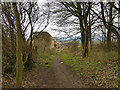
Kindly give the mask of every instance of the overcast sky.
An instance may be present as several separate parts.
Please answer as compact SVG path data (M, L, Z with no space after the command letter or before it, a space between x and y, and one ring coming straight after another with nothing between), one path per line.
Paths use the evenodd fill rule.
M60 29L50 21L49 21L49 24L46 29L46 27L44 31L48 32L52 37L67 37L67 35L64 33L63 32L59 32L52 29ZM40 9L44 9L42 8L42 5L44 5L46 1L47 2L47 0L38 0L38 4ZM29 30L26 32L26 39L28 39L29 38L30 32L31 30ZM46 24L44 24L40 26L39 30L38 31L41 31L45 27ZM37 30L39 25L37 25L34 27L34 32L36 32L37 29ZM29 29L30 29L30 28ZM29 34L28 34L29 33Z
M44 31L50 32L48 33L51 35L53 36L51 37L67 37L67 35L65 33L61 32L59 32L52 29L54 28L55 30L55 28L59 30L59 27L55 26L57 25L52 25L54 24L50 22L50 23L46 29ZM46 2L48 1L46 0L38 0L38 4L41 9L42 7L41 6ZM41 29L40 28L40 30L41 30ZM97 33L98 33L98 32L97 31Z
M58 29L59 29L55 24L54 26L52 22L50 22L50 24L48 26L44 31L50 32L48 33L51 35L53 36L51 37L63 37L67 36L65 33L56 31L51 29L55 28ZM38 4L40 8L41 8L41 7L44 3L48 1L49 0L38 0ZM40 28L40 30L41 30L41 29Z

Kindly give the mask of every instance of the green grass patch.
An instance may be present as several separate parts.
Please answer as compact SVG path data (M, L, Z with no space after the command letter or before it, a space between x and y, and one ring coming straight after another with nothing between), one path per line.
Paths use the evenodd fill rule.
M52 55L42 61L44 62L44 63L46 67L50 67L50 63L51 65L53 58L54 60L55 55Z
M36 62L35 61L34 66L38 67L36 66L39 66L39 64L40 63Z
M101 50L102 51L98 50L95 50L90 52L88 57L84 58L82 58L81 53L81 51L78 52L80 53L75 56L71 52L69 49L66 50L62 52L64 53L60 52L62 53L61 58L66 65L70 66L75 72L79 75L88 77L92 77L91 81L92 80L94 80L96 84L100 87L113 87L113 88L117 87L117 85L118 79L117 81L115 73L118 71L118 61L116 60L117 56L117 52L113 51L112 52L108 52L108 53Z
M46 49L46 50L43 54L42 50L39 51L38 58L38 62L45 65L46 67L50 67L51 64L53 60L56 56L57 54L58 56L58 52L57 52L53 49Z
M51 67L50 66L53 60L58 54L56 51L55 53L47 57L43 60L44 62L45 63L49 63L44 65L47 67Z
M46 64L45 66L49 68L50 66L50 64Z
M81 72L77 72L77 75L83 75L83 73Z
M55 54L50 56L47 58L51 60L54 59L57 54Z
M73 70L78 71L81 69L78 67L74 67Z

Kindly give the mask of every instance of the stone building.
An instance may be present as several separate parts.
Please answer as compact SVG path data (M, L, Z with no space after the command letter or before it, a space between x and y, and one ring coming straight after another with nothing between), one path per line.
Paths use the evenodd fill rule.
M51 35L47 32L40 32L42 33L38 32L34 32L36 33L33 33L33 45L34 47L38 46L36 47L42 47L40 48L45 47L52 49L53 47L54 49L54 41Z
M58 48L59 46L59 44L56 39L51 36L48 32L34 32L33 35L33 39L32 43L34 48L37 47L37 49L40 49L43 48L41 49L46 48L52 49L53 48ZM28 40L28 44L30 44L30 40Z

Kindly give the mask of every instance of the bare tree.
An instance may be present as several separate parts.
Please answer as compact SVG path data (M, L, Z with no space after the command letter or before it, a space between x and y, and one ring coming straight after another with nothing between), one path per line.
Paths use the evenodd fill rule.
M23 29L23 33L26 33L28 30L29 25L30 27L30 34L28 40L29 41L30 39L30 49L29 49L30 51L28 55L28 59L27 59L26 63L30 70L31 69L32 69L33 64L32 51L34 49L32 44L34 43L32 43L33 39L33 32L37 31L35 32L37 32L39 29L40 33L44 30L45 30L45 29L49 24L49 16L50 18L49 12L50 14L49 10L49 3L45 4L46 7L48 7L46 10L41 10L38 5L37 2L30 2L28 3L19 3L19 5L21 12L21 18L23 22L22 27L23 25L24 31ZM42 30L41 27L44 23L45 24L46 21L46 24ZM24 25L24 22L28 23L26 24L28 25ZM22 16L22 12L24 13ZM36 27L37 26L39 27Z
M112 33L116 33L115 34L118 38L118 58L120 55L120 49L119 51L120 43L120 33L119 29L116 28L115 25L111 24L114 22L110 21L113 19L112 16L113 15L111 9L112 11L113 4L115 3L110 3L110 16L109 14L110 19L109 17L110 22L107 22L105 19L103 5L102 1L101 4L101 10L102 16L102 20L105 26L108 30L109 31L114 32ZM110 36L109 38L111 38Z
M17 32L16 35L16 60L17 58L16 67L16 75L15 88L21 88L22 82L23 67L23 52L22 48L23 44L22 31L22 29L20 21L20 16L18 12L17 5L15 2L11 4L13 5L12 6L14 14L16 28Z
M78 18L79 26L80 27L79 32L81 33L81 37L82 49L82 56L84 57L88 56L88 45L90 34L90 28L93 23L94 22L89 22L88 18L89 16L90 11L92 4L93 3L89 3L75 2L77 3L73 2L61 2L65 7L67 10L69 12L73 15Z

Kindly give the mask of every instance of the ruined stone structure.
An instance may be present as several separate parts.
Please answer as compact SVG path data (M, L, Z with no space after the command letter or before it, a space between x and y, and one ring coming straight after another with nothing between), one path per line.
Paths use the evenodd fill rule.
M33 33L33 46L42 47L47 47L51 49L52 48L54 48L54 40L53 40L51 35L47 32L40 32L42 33L38 32L34 32L36 33Z
M59 45L55 39L47 32L34 32L33 35L33 39L32 44L33 42L33 48L37 47L38 49L41 48L45 48L45 47L50 49L54 48L58 48L59 46ZM28 44L30 44L30 40L28 40Z

